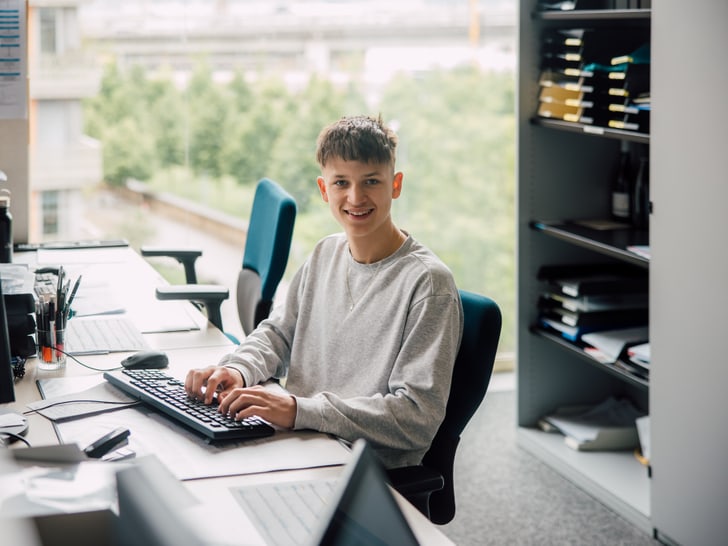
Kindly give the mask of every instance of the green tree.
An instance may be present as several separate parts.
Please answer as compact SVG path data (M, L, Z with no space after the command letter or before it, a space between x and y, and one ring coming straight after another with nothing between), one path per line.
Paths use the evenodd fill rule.
M253 91L251 87L245 79L244 75L241 71L236 71L228 86L232 98L234 111L238 113L247 113L253 106L255 99Z
M216 178L223 174L222 151L229 136L229 119L230 103L229 98L217 84L213 81L211 68L205 62L200 62L193 72L186 90L186 94L189 116L189 147L188 154L190 167L198 174Z
M175 88L170 75L166 77L156 79L148 83L146 99L146 109L140 122L153 135L156 143L155 148L158 161L162 168L186 164L186 144L188 136L188 128L189 114L187 106L180 92Z
M244 111L238 110L230 114L234 119L230 133L230 138L225 142L221 157L225 171L242 185L252 185L261 178L274 176L271 170L271 156L273 148L283 128L291 122L293 109L292 98L281 81L277 79L266 79L256 86L251 98L250 107ZM241 106L241 94L238 86L233 85L234 102Z
M104 172L105 178L113 184L122 185L129 179L147 180L156 170L155 153L155 142L153 136L142 127L132 118L126 118L115 125L107 128L104 133L103 147Z
M112 62L105 66L99 94L86 102L86 130L88 134L97 138L104 144L104 176L107 181L121 185L129 178L145 180L158 168L159 145L153 135L161 132L148 129L160 119L155 115L154 100L159 93L160 84L156 86L150 83L141 67L135 66L126 74L121 71L116 63Z

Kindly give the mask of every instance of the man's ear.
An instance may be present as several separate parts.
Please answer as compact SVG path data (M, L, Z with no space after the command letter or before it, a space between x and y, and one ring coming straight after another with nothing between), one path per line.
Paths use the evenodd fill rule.
M317 176L317 182L321 196L322 196L323 201L328 203L328 197L326 189L325 181L324 181L323 177L319 176L318 178Z
M402 189L403 173L398 171L394 176L393 181L393 189L392 198L395 199L399 197L401 193Z

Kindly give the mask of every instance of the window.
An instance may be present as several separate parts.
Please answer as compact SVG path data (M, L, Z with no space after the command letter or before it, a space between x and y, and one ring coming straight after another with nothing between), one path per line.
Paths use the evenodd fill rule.
M501 350L513 351L515 326L515 221L514 217L516 0L408 0L404 2L300 0L271 2L187 0L183 2L90 0L65 9L63 32L79 33L63 42L83 44L84 58L94 54L99 72L98 91L89 98L79 95L86 142L95 139L99 147L84 150L73 162L74 167L95 166L90 154L104 155L97 176L110 190L90 187L73 189L86 200L85 211L58 210L58 214L84 217L74 238L127 238L134 246L177 239L177 245L194 242L189 217L213 213L245 220L255 182L264 175L278 181L295 195L300 207L289 270L291 275L321 236L339 229L318 197L315 182L318 171L313 154L319 128L342 115L357 113L381 114L388 123L395 125L401 140L397 168L405 173L404 197L394 203L395 222L435 251L452 269L460 287L490 295L502 306L505 318ZM140 188L186 201L183 226L171 229L158 225L127 196ZM52 7L39 9L42 42L52 42ZM223 242L225 233L214 233Z
M43 54L51 54L56 53L57 48L56 15L57 10L54 8L39 8L40 36L40 49Z
M59 192L55 191L46 191L42 193L42 229L44 236L55 236L59 231Z

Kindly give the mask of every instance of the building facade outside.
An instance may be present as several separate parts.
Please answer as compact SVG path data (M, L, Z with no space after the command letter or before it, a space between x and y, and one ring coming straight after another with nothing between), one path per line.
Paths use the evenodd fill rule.
M28 8L28 70L30 83L29 120L30 161L29 174L31 187L29 241L70 239L77 233L84 216L83 190L96 185L102 180L102 153L101 144L83 133L82 99L96 95L100 81L100 71L83 51L78 12L83 0L30 0Z

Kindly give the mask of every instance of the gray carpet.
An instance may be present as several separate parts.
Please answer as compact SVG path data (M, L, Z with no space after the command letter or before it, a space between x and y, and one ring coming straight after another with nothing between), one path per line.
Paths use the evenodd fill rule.
M516 445L515 394L513 390L489 391L483 403L465 431L456 457L455 482L457 509L454 520L440 529L455 543L462 546L475 545L607 545L654 546L659 543L644 532L610 510L524 450Z

